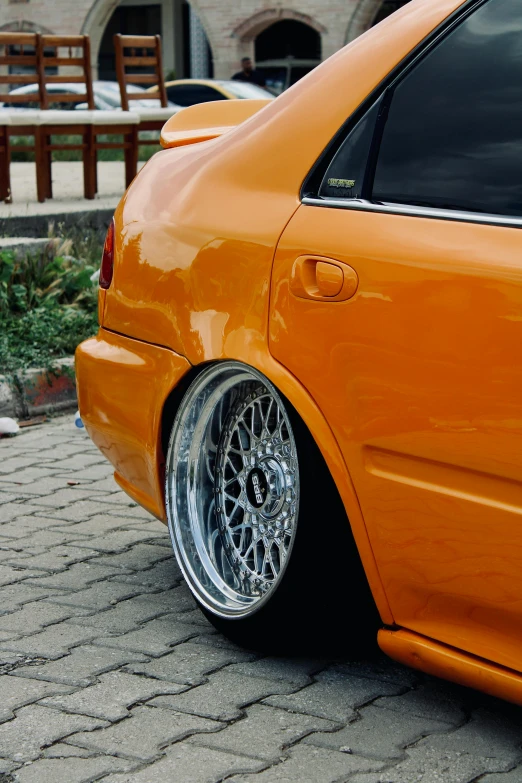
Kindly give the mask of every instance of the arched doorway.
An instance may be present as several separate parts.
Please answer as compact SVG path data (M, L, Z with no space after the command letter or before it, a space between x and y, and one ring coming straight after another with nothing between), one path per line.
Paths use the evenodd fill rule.
M132 0L94 0L82 26L81 32L90 35L94 78L115 80L115 68L113 48L113 35L118 32L125 34L160 34L162 39L164 73L171 78L175 71L176 78L195 75L194 70L202 71L206 68L208 72L196 74L208 76L212 74L212 55L207 33L208 27L197 0Z
M29 21L23 20L10 22L0 25L0 32L31 32L48 34L52 34L51 30L47 28Z
M255 53L256 67L263 72L269 89L278 94L296 82L320 63L322 53L321 36L318 30L307 24L294 19L283 19L273 23L257 35L255 42Z
M98 54L98 79L112 81L116 79L115 57L114 52L113 37L117 32L126 35L162 35L162 7L161 2L141 5L130 5L122 4L115 8L107 23L102 37Z
M321 59L321 37L318 31L303 22L290 19L284 19L270 25L257 36L255 43L255 53L256 59L261 61L287 57Z

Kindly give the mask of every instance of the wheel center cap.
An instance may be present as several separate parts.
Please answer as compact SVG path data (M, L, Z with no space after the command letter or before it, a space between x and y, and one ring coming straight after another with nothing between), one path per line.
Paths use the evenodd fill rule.
M268 484L266 476L263 470L259 467L255 467L249 472L246 482L246 491L249 502L255 509L259 509L263 507L266 501L268 492Z
M277 459L270 457L265 457L249 473L246 480L246 492L249 503L255 510L260 512L261 516L267 520L272 519L278 514L285 500L285 483L283 470Z

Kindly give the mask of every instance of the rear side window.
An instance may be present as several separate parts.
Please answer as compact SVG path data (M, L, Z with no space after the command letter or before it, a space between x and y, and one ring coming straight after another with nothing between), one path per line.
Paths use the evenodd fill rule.
M520 217L522 213L522 0L488 0L465 18L402 77L392 85L351 131L333 158L321 183L318 195L324 198L363 199L379 203L409 205Z
M226 98L222 93L212 87L206 85L192 84L186 84L182 85L175 85L167 88L167 96L169 100L180 106L185 107L204 102L222 100Z
M394 89L376 166L371 200L517 216L522 216L522 0L490 0L469 16L423 59Z
M357 124L335 155L327 170L320 187L319 196L330 198L362 198L365 173L379 108L380 99Z

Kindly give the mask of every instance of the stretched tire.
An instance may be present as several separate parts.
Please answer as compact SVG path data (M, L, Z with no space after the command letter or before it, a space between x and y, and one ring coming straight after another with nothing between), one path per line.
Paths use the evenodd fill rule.
M195 378L180 403L170 436L166 464L166 502L170 534L176 556L191 591L208 618L220 631L239 644L271 652L325 650L332 647L358 646L366 631L376 627L377 615L340 498L319 450L291 405L259 371L237 362L225 362L208 367Z

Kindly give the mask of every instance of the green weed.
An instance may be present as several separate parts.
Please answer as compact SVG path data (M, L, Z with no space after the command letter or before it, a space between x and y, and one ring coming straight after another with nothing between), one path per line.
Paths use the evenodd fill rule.
M89 279L98 267L101 250L101 242L98 236L73 238L52 237L43 251L18 259L12 253L0 252L0 374L12 376L26 367L51 368L56 359L73 354L78 343L97 332L97 285Z

